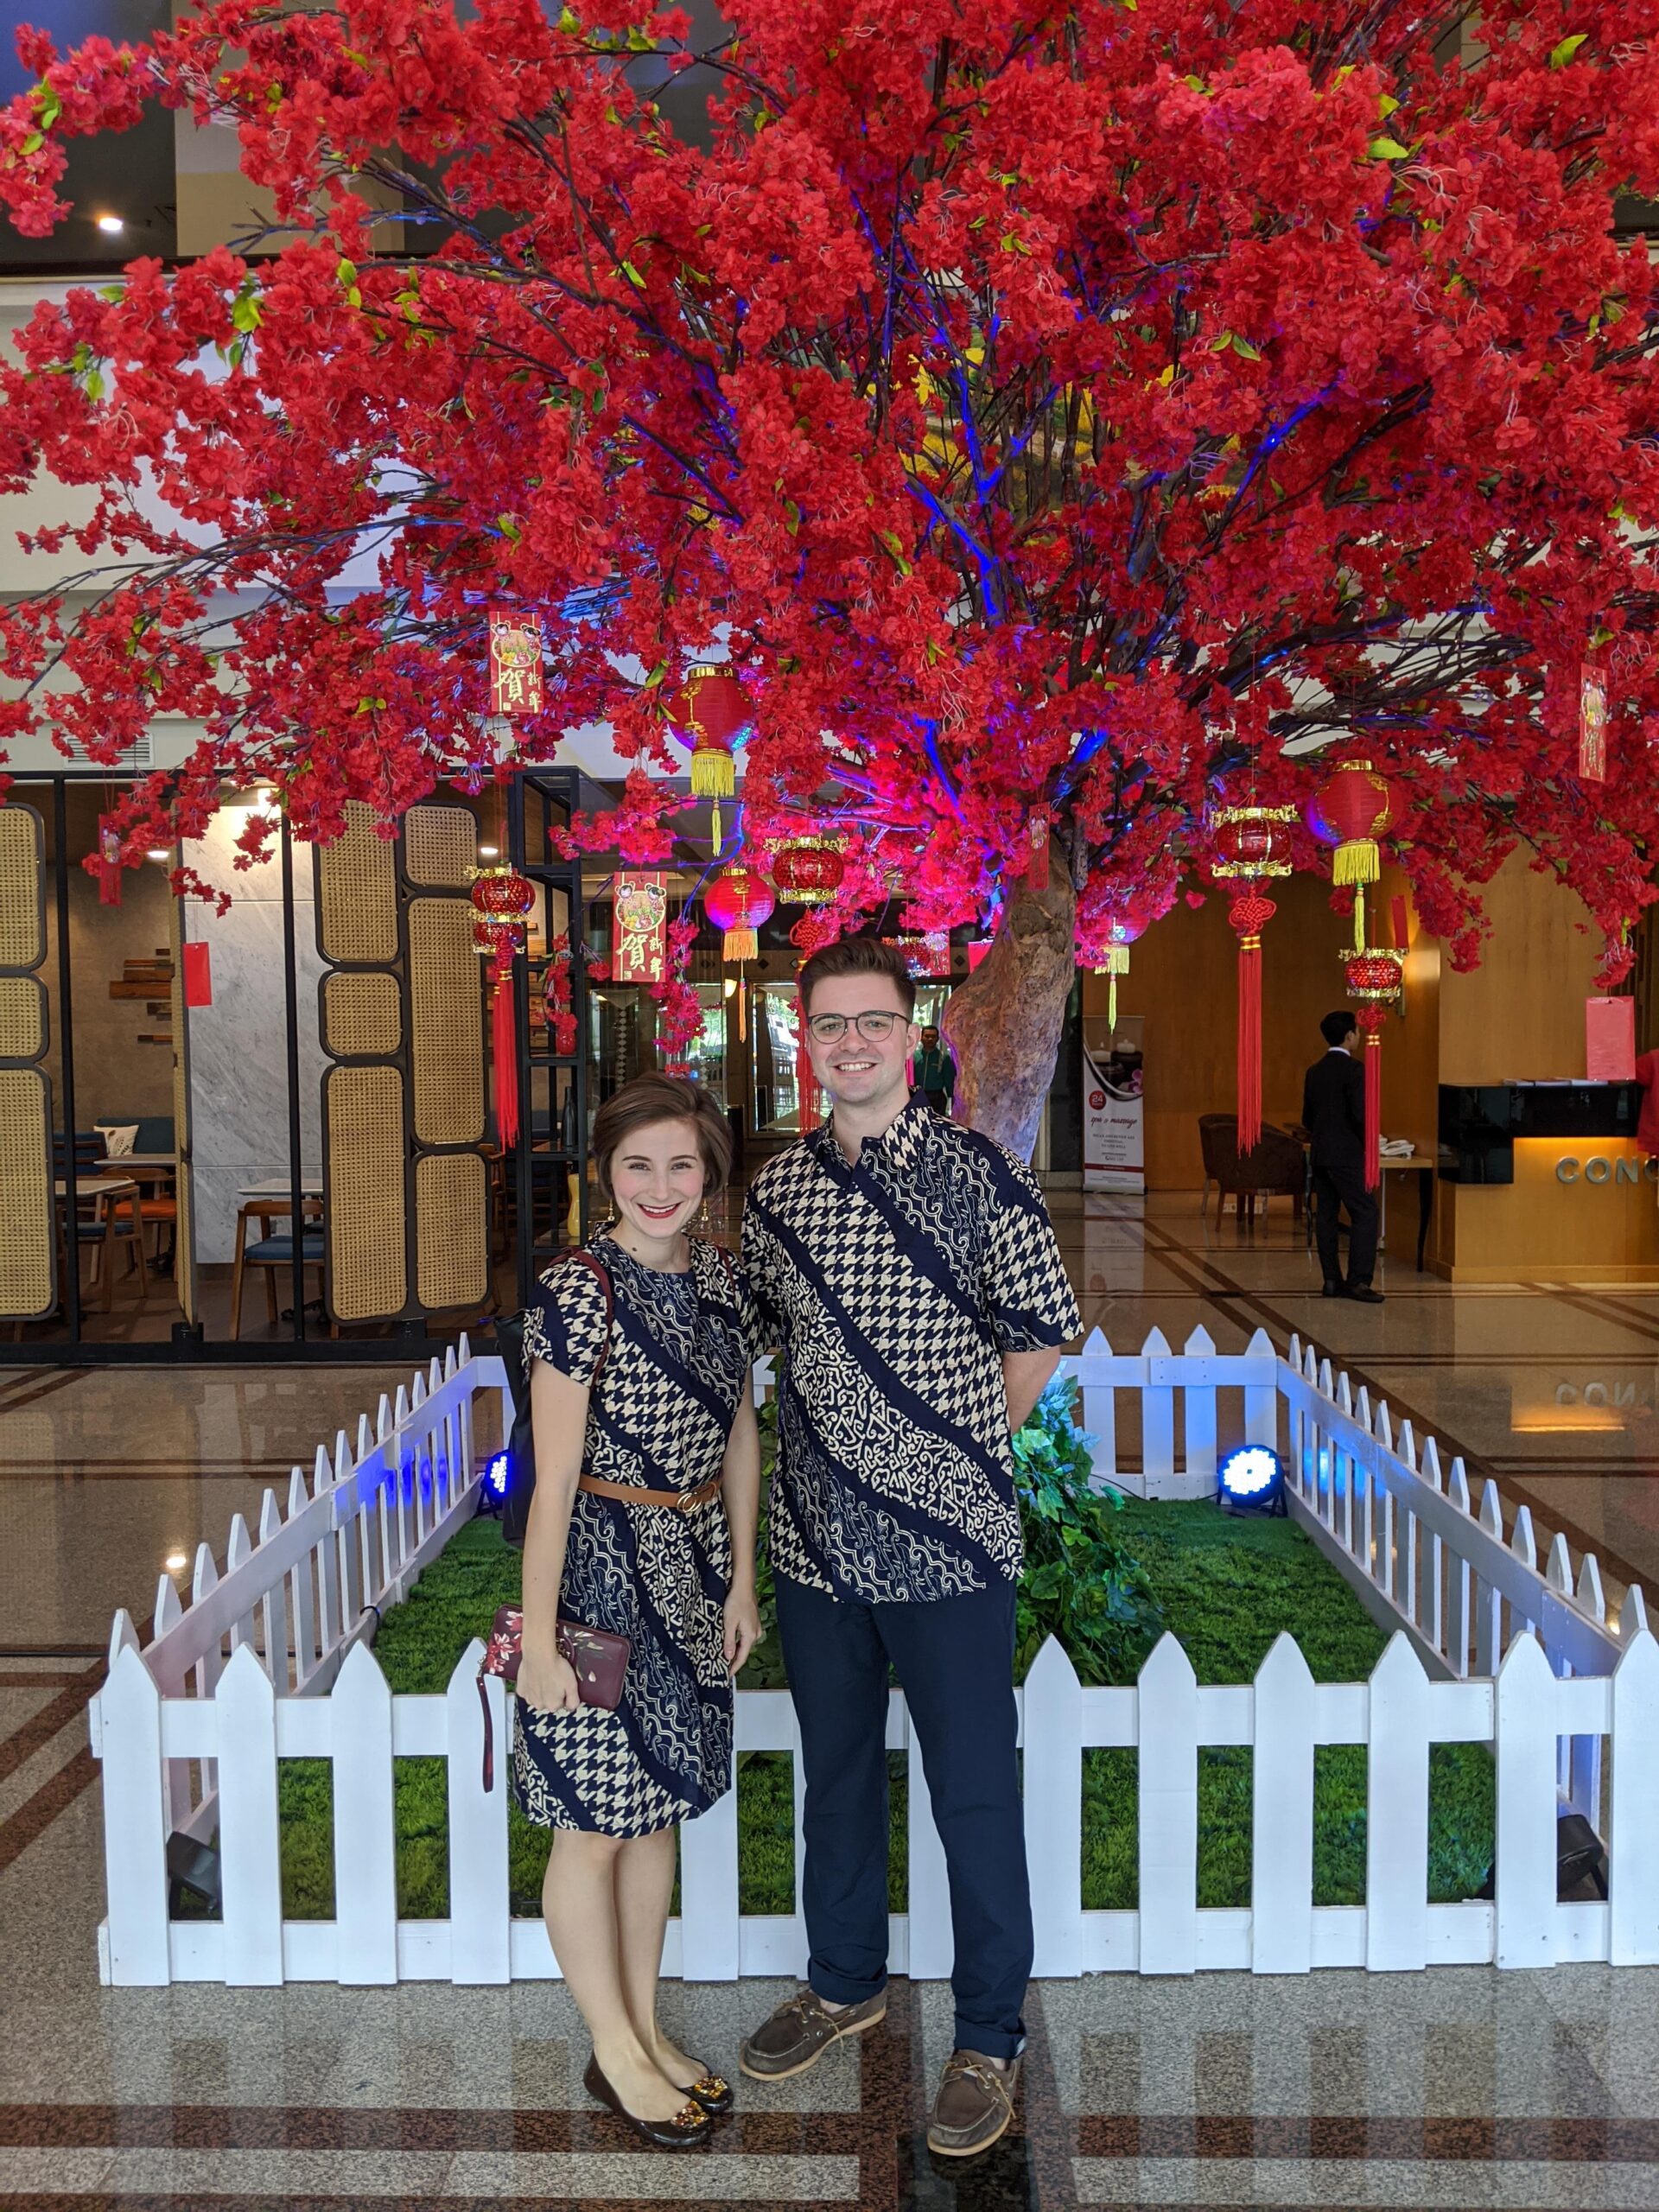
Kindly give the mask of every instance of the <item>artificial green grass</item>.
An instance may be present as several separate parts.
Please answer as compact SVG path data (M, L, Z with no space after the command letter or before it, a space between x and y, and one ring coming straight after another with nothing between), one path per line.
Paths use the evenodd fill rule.
M1344 1580L1288 1521L1222 1516L1209 1503L1148 1504L1130 1501L1116 1526L1147 1573L1170 1630L1182 1642L1201 1683L1249 1682L1281 1629L1295 1635L1316 1681L1363 1681L1379 1659L1385 1641ZM479 1519L459 1534L379 1630L375 1652L394 1692L442 1692L467 1643L486 1633L498 1605L518 1601L521 1564L493 1520ZM1495 1796L1491 1758L1483 1745L1439 1745L1431 1750L1429 1897L1439 1903L1474 1896L1491 1867ZM740 1907L746 1913L787 1913L794 1909L792 1764L787 1754L742 1754L739 1765ZM1083 1902L1086 1908L1132 1909L1137 1895L1135 1752L1116 1749L1084 1753ZM1251 1755L1246 1749L1214 1748L1199 1752L1198 1904L1245 1906L1250 1897ZM1314 1903L1363 1904L1365 1878L1366 1761L1363 1746L1325 1746L1315 1752ZM415 1758L395 1763L398 1911L401 1917L445 1917L448 1910L444 1762ZM327 1761L283 1761L280 1785L284 1915L294 1919L333 1916L331 1769ZM514 1914L536 1915L550 1839L509 1807L510 1896ZM892 1756L889 1890L892 1910L905 1909L906 1780L904 1760ZM784 1679L774 1637L745 1670L745 1687L778 1687Z

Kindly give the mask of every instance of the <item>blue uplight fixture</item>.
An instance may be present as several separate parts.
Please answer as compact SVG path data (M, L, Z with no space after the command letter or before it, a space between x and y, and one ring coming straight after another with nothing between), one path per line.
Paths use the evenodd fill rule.
M1283 1466L1278 1453L1268 1446L1249 1444L1235 1448L1222 1460L1218 1472L1218 1499L1224 1511L1283 1513Z
M498 1510L505 1499L511 1478L511 1454L504 1449L492 1457L484 1471L481 1484L483 1510Z

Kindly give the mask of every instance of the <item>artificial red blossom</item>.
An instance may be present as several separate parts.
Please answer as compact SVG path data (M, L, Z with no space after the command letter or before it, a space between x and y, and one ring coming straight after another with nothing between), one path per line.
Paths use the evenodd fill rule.
M220 249L176 273L135 262L122 284L41 305L0 378L0 489L23 490L40 468L97 495L75 549L111 586L0 607L0 643L17 693L0 710L0 742L33 723L111 762L156 711L200 718L207 734L185 771L138 785L113 820L128 855L200 826L225 779L270 775L297 836L328 837L356 798L389 823L442 778L503 775L480 733L490 608L535 614L547 645L548 706L518 731L521 760L552 758L566 728L602 719L634 767L618 812L575 826L570 846L656 865L674 853L670 705L717 641L752 718L741 755L750 841L830 826L850 840L833 918L847 927L901 886L908 928L939 928L1019 909L1028 823L1044 807L1084 954L1128 911L1151 917L1205 880L1209 807L1304 800L1326 747L1388 767L1403 801L1396 837L1422 918L1466 962L1480 945L1479 887L1516 848L1580 893L1615 950L1645 901L1659 811L1654 559L1659 498L1655 285L1645 239L1618 228L1622 198L1659 200L1659 51L1647 12L1572 0L1491 0L1474 35L1415 10L1286 0L1218 10L1200 0L726 0L732 32L698 55L715 92L695 131L638 89L690 54L683 16L645 10L630 25L518 1L340 0L298 11L212 0L136 47L19 38L39 83L0 117L0 202L34 236L56 221L66 138L130 126L151 101L232 126L283 227L257 261ZM1611 712L1607 782L1579 779L1578 696L1586 659L1605 677ZM390 195L416 250L375 254L370 227ZM682 974L664 998L677 1034L693 1020Z

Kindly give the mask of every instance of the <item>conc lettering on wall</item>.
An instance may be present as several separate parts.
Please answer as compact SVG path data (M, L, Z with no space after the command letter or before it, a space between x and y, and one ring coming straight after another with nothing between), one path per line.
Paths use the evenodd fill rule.
M1597 1154L1581 1161L1577 1156L1565 1155L1557 1160L1554 1172L1558 1180L1566 1185L1581 1182L1595 1185L1635 1185L1643 1180L1659 1185L1659 1160L1650 1158L1641 1161L1626 1154L1612 1159Z

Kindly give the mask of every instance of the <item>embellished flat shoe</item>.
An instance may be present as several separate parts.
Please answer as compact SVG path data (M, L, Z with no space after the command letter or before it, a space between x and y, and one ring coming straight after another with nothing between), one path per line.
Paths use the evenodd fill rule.
M724 2116L733 2109L734 2092L731 2083L717 2074L708 2073L687 2087L686 2094L712 2116Z
M591 2056L583 2076L583 2087L593 2098L620 2119L644 2140L656 2147L666 2149L687 2149L706 2143L712 2131L712 2119L709 2111L695 2097L690 2097L678 2113L670 2120L658 2121L643 2119L628 2111L599 2067L596 2057Z

